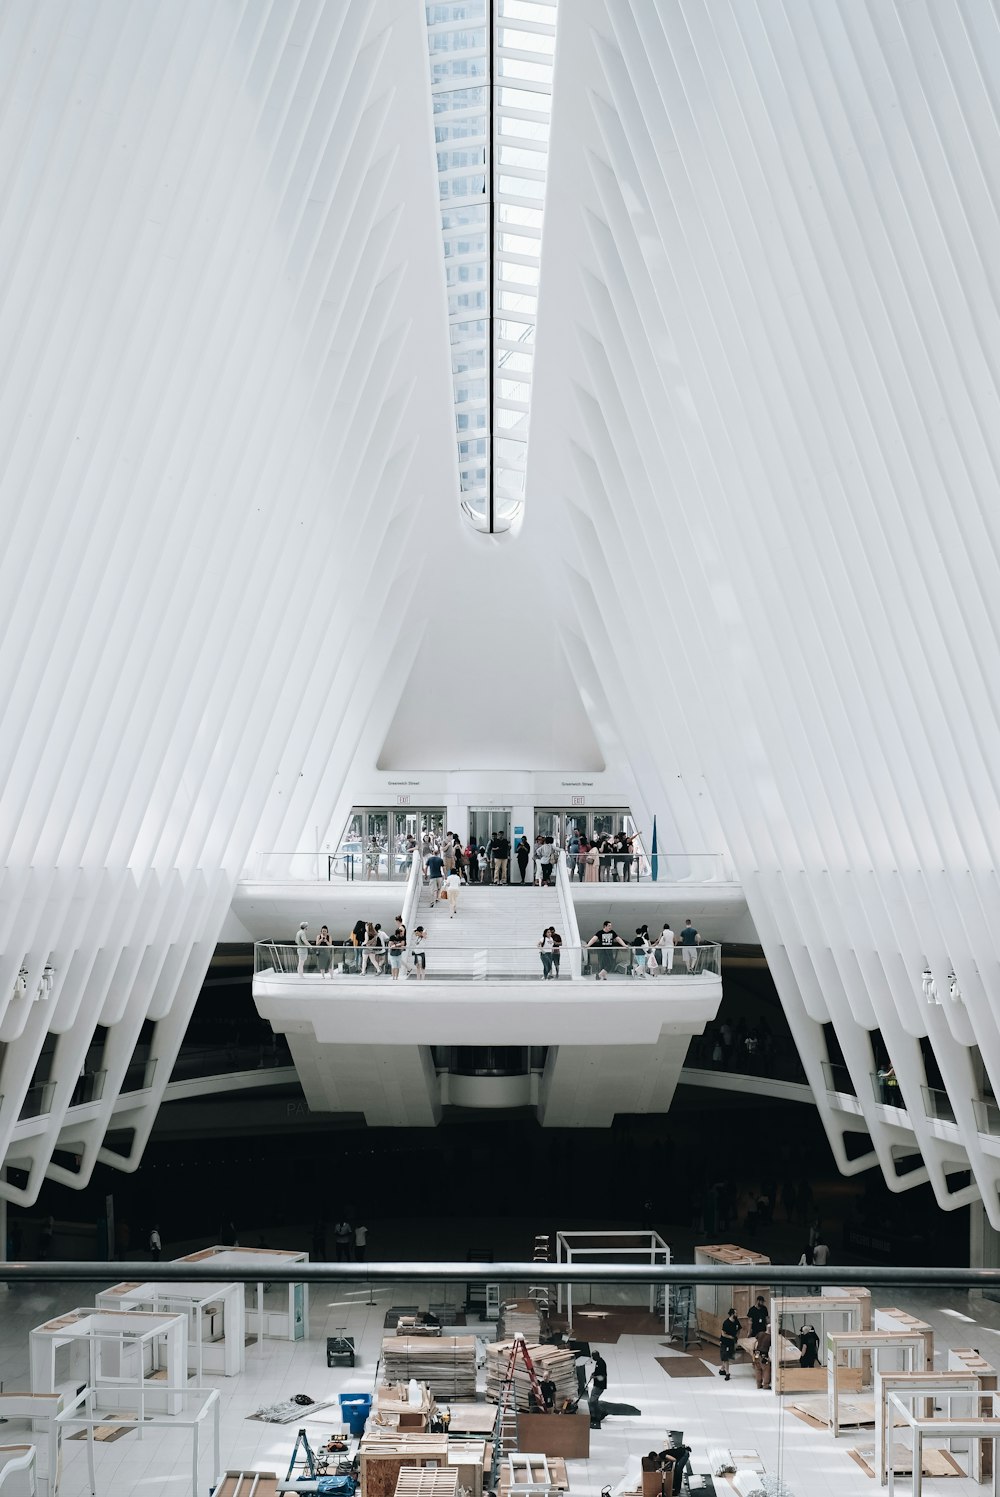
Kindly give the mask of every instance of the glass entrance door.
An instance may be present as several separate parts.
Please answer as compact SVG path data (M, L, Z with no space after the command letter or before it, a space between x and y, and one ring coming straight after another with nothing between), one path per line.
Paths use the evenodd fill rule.
M510 840L511 832L511 808L470 808L469 816L470 842L478 846L487 847L494 836L503 836Z
M425 835L437 841L443 832L444 809L419 807L395 808L361 807L353 810L336 854L327 855L327 877L331 880L406 880L410 870L413 845L419 848Z

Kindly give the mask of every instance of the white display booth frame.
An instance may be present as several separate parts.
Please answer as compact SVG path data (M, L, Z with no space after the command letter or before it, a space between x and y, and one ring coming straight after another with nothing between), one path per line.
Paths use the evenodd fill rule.
M138 1399L140 1417L148 1411L176 1414L187 1382L187 1317L181 1315L84 1307L69 1311L31 1330L29 1337L32 1393L56 1393L56 1353L61 1346L82 1342L88 1346L88 1385L99 1392L109 1412L121 1407L119 1398ZM137 1375L124 1376L103 1371L104 1345L117 1346L119 1369L131 1358L136 1362ZM159 1347L164 1345L166 1379L150 1384L145 1367L147 1352L155 1372L160 1370Z
M33 1433L42 1432L45 1442L33 1439L32 1443L36 1449L44 1448L46 1453L45 1471L40 1473L36 1463L35 1475L36 1487L40 1497L53 1497L57 1487L61 1446L61 1427L56 1422L56 1417L64 1408L64 1396L58 1393L32 1393L17 1391L8 1393L0 1393L0 1418L4 1421L29 1421Z
M923 1396L919 1391L907 1389L886 1393L886 1424L893 1429L893 1412L899 1413L910 1430L912 1448L910 1497L922 1497L923 1485L922 1461L924 1441L931 1438L950 1441L955 1438L969 1438L978 1441L991 1440L993 1445L993 1472L992 1483L993 1497L1000 1497L1000 1468L998 1444L1000 1440L1000 1405L997 1394L980 1395L993 1408L991 1413L945 1418L916 1415L907 1399ZM888 1492L893 1497L895 1486L895 1461L887 1460ZM970 1477L972 1453L970 1448Z
M780 1355L773 1355L781 1350L781 1321L784 1316L798 1314L803 1320L820 1321L817 1331L821 1347L825 1345L827 1336L826 1316L847 1316L852 1323L838 1326L837 1331L870 1331L871 1297L867 1290L855 1289L841 1293L824 1293L819 1296L772 1294L769 1306L769 1326L772 1337L772 1373L771 1388L773 1396L823 1390L826 1385L826 1369L821 1358L814 1369L800 1369L797 1364L782 1361Z
M282 1339L289 1340L308 1339L309 1321L309 1299L308 1284L302 1281L288 1282L287 1287L287 1311L264 1311L264 1286L268 1279L267 1267L287 1268L290 1263L309 1263L309 1253L304 1251L216 1245L173 1260L177 1263L195 1264L207 1261L244 1270L251 1264L259 1265L262 1275L256 1283L256 1308L245 1310L247 1333L256 1333L257 1347L261 1347L264 1339ZM300 1315L296 1314L296 1299L299 1299ZM296 1335L296 1325L302 1327Z
M0 1493L8 1483L8 1477L23 1477L26 1473L29 1484L28 1490L34 1495L38 1489L37 1466L37 1450L33 1444L15 1443L0 1445Z
M876 1432L876 1449L878 1461L878 1480L881 1487L888 1483L888 1449L890 1438L894 1441L894 1425L889 1425L888 1398L896 1392L915 1398L945 1396L950 1413L952 1396L978 1400L982 1393L978 1377L974 1373L960 1372L936 1372L930 1369L923 1372L894 1372L877 1374L875 1406Z
M237 1283L168 1284L149 1281L140 1283L121 1283L99 1293L94 1300L99 1309L124 1308L185 1315L188 1320L188 1370L196 1375L200 1386L206 1372L232 1377L244 1371L246 1363L245 1350L246 1324L244 1287ZM204 1337L204 1318L219 1303L222 1308L224 1332L222 1339L206 1341Z
M576 1262L593 1258L627 1260L639 1254L648 1254L651 1267L668 1266L671 1261L670 1247L659 1234L651 1230L634 1231L556 1231L556 1263L572 1265ZM557 1287L557 1310L562 1314L565 1289L565 1306L568 1325L573 1326L573 1283ZM649 1312L655 1313L657 1286L651 1282L649 1292ZM665 1294L663 1308L665 1334L669 1332L669 1296ZM544 1278L545 1265L541 1263L537 1264L539 1278ZM613 1241L613 1246L595 1246L596 1242L607 1243L609 1239Z
M137 1413L117 1415L114 1422L135 1428L141 1440L144 1426L148 1429L190 1429L192 1433L191 1497L197 1497L201 1490L199 1483L199 1468L201 1453L200 1433L202 1424L211 1411L213 1418L212 1472L210 1490L218 1486L221 1475L221 1402L219 1390L193 1387L184 1389L183 1397L198 1399L197 1407L185 1412L144 1415L141 1408ZM61 1425L83 1427L87 1434L88 1473L92 1497L97 1497L94 1430L109 1421L96 1407L96 1399L106 1390L87 1386L55 1417ZM86 1408L84 1413L79 1412L82 1404Z
M872 1387L878 1372L878 1354L883 1351L896 1350L906 1355L909 1365L902 1370L909 1372L921 1372L927 1369L927 1344L923 1332L883 1331L866 1330L843 1332L828 1332L826 1338L828 1421L833 1438L840 1438L840 1390L837 1372L846 1364L840 1360L841 1353L872 1353Z

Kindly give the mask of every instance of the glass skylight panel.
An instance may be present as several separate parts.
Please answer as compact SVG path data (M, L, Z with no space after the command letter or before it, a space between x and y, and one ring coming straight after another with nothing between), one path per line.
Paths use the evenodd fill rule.
M478 528L505 530L519 515L523 494L556 17L556 0L428 0L425 7L448 300L460 482L463 506Z

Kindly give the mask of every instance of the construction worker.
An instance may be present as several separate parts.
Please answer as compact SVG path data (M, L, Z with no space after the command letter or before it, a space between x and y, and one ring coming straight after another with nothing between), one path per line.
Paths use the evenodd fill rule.
M590 1397L589 1401L590 1415L590 1428L600 1430L602 1418L600 1401L607 1388L607 1368L606 1363L600 1353L596 1351L593 1354L594 1368L590 1381Z

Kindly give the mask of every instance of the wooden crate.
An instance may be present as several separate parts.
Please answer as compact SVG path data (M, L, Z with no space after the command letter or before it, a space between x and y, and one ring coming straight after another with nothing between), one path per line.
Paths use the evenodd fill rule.
M759 1286L737 1285L720 1286L719 1296L727 1301L719 1314L701 1305L697 1305L696 1314L698 1329L705 1335L718 1339L721 1335L722 1324L731 1305L735 1308L742 1323L746 1321L750 1307L758 1293L765 1292ZM732 1244L715 1244L695 1247L695 1264L730 1267L749 1266L766 1266L770 1264L769 1258L752 1250Z
M457 1468L417 1468L403 1467L398 1473L394 1497L457 1497L459 1474Z
M441 1469L448 1467L448 1440L446 1436L416 1433L369 1430L362 1436L359 1446L361 1497L393 1497L400 1471L406 1467Z
M563 1414L533 1414L521 1411L518 1415L518 1443L527 1450L553 1457L558 1456L571 1459L589 1459L590 1431L589 1413Z
M948 1370L966 1372L978 1376L981 1391L987 1395L997 1391L997 1373L993 1366L973 1348L960 1349L950 1349L948 1353ZM972 1476L975 1481L984 1483L993 1477L994 1442L990 1439L973 1440ZM987 1416L992 1410L990 1397L985 1397L979 1401L979 1413Z
M261 1472L229 1470L224 1474L221 1482L215 1489L215 1497L277 1497L277 1474L273 1472Z
M449 1466L457 1470L460 1486L464 1488L474 1497L482 1497L486 1459L487 1442L480 1440L458 1440L449 1438L448 1458Z

